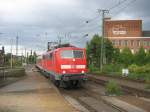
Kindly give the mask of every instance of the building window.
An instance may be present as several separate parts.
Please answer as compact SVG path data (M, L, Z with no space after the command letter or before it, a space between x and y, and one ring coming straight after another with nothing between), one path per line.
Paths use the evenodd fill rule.
M132 46L134 45L134 41L132 39L130 42L131 47Z
M137 45L139 48L140 44L140 41L138 39L137 41Z
M125 40L125 46L128 46L128 40Z
M148 45L150 46L150 41L148 42L149 44Z
M150 45L148 41L143 41L143 45L145 46L149 46Z
M142 46L143 46L143 41L141 41L143 40L139 41L139 45Z
M115 45L118 46L119 46L119 40L116 40Z
M115 40L112 40L112 44L115 45Z
M121 40L119 40L119 46L121 46Z

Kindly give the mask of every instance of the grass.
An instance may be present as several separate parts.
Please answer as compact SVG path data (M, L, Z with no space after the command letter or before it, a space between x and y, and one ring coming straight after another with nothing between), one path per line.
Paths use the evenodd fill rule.
M118 96L122 94L121 87L114 81L109 81L106 85L106 94L111 95L117 95Z
M145 88L149 90L150 90L150 79L148 78L147 77L146 83L146 87Z

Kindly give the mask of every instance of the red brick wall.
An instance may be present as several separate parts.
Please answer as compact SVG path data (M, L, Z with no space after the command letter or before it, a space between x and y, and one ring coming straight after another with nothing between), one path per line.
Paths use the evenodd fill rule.
M105 25L104 23L105 27L105 37L141 37L142 35L142 20L105 20Z

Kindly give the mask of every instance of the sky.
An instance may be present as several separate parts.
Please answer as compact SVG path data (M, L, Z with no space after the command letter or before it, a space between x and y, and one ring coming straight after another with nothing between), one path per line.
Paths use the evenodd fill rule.
M31 50L35 51L40 54L46 51L47 46L47 42L49 41L56 42L60 37L63 43L70 43L78 47L85 47L87 41L91 39L94 34L101 34L101 26L102 20L101 14L96 10L101 9L111 9L106 16L115 19L143 19L143 30L150 30L150 15L149 11L150 7L149 8L150 1L148 0L91 0L0 0L0 47L5 45L6 53L11 51L11 44L12 46L12 50L15 55L15 50L16 36L20 37L18 41L19 43L19 54L25 53L25 48L28 52ZM85 38L86 33L89 35ZM86 21L90 21L87 24Z

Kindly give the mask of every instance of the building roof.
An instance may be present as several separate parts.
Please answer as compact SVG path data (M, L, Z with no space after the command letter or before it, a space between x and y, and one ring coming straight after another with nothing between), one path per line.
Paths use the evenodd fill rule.
M143 31L143 37L150 37L150 31Z

